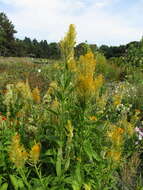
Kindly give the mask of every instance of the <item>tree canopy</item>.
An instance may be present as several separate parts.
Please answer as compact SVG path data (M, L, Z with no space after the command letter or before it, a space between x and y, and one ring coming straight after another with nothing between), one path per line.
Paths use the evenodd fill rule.
M23 40L15 38L16 31L14 26L13 24L8 18L5 13L0 13L0 56L10 56L25 57L44 58L53 59L57 59L61 58L60 46L58 42L53 42L49 43L45 40L38 41L37 39L30 39L29 37L25 37ZM115 46L111 46L103 45L99 47L95 44L89 44L86 42L82 42L74 46L75 53L75 57L80 57L80 55L82 55L86 54L89 49L90 48L95 55L98 52L104 55L107 59L111 58L122 57L126 57L126 60L129 61L134 62L134 66L139 64L139 59L138 61L136 57L140 57L140 64L142 64L141 57L142 59L143 49L143 38L141 41L137 42L138 41L131 42L126 45Z
M4 13L0 13L0 55L2 55L9 56L12 52L13 54L13 48L15 41L14 34L16 33L16 29L15 31L14 26L11 21L10 22L8 18Z

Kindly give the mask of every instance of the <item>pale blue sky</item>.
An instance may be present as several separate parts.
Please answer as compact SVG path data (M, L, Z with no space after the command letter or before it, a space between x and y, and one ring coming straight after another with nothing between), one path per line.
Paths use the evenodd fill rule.
M67 30L68 25L72 23L76 25L77 31L77 42L85 41L86 40L90 43L95 43L99 45L103 44L112 45L117 45L124 44L136 40L140 40L143 33L143 0L0 0L0 12L5 12L12 21L15 27L18 32L16 36L23 39L25 35L26 36L40 40L45 39L49 42L55 41L59 41Z

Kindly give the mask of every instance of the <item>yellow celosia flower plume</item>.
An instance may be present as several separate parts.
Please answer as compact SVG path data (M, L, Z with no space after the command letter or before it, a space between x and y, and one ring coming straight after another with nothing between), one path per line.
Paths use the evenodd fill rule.
M116 162L119 162L121 159L121 153L122 152L113 150L109 152L108 151L107 155L109 158Z
M39 104L41 100L40 93L39 89L37 87L33 89L32 93L33 99L35 103Z
M30 152L30 158L33 163L36 164L39 160L40 155L41 147L40 143L36 143L38 144L35 144L32 148Z
M74 58L74 47L76 43L76 34L75 27L72 23L69 27L69 30L63 39L63 40L60 41L61 52L64 60L67 65L67 67L73 67L74 63L75 65Z
M32 100L32 95L31 90L27 79L26 82L27 83L22 82L18 82L16 85L16 88L17 90L21 95L24 99Z
M116 94L113 98L113 104L116 106L120 105L122 100L122 99L121 95Z
M76 74L77 74L76 78L77 82L77 92L80 97L88 98L94 96L95 94L102 85L103 83L103 79L102 75L97 76L99 77L94 78L94 74L96 65L96 61L95 61L93 53L90 51L85 55L80 57Z
M94 55L91 51L89 52L83 56L80 56L79 63L79 68L78 72L83 73L86 75L91 75L93 78L94 70L95 72L96 62L94 56Z
M110 133L109 131L107 135L109 139L112 144L111 149L108 153L107 151L107 157L112 159L113 161L118 162L121 160L122 150L122 146L124 142L124 138L123 140L124 134L125 132L123 128L118 127L114 125L111 125L111 128Z
M19 134L16 134L16 135L12 137L12 140L9 153L10 160L14 163L17 168L23 168L25 163L28 158L28 154L23 146L23 145L20 144L20 138Z
M113 146L116 147L120 147L123 143L123 139L124 129L119 127L113 126L113 128L109 133L108 131L108 136L110 140L111 141Z

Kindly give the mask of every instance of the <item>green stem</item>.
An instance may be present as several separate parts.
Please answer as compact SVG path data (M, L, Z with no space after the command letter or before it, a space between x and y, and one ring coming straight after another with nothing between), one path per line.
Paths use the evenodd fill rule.
M39 174L39 171L35 163L34 165L36 173L38 176L41 184L44 190L47 188L45 186L42 182L42 177L40 172Z
M30 184L28 183L27 178L25 175L25 171L24 173L23 169L19 169L19 172L25 184L28 188L28 190L31 190Z

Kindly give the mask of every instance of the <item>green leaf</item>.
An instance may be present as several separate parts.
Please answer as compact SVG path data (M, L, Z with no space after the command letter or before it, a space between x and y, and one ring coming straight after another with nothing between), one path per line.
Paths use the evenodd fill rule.
M83 183L83 179L81 173L81 167L79 162L76 167L74 176L73 177L73 181L72 179L71 183L73 190L81 190L82 185Z
M2 186L0 188L0 190L7 190L8 186L8 183L6 183L2 184Z
M67 171L69 169L70 163L70 157L68 158L67 159L65 163L65 166L64 171Z
M58 116L58 113L53 110L49 109L47 110L52 113L57 116Z
M53 151L50 149L46 151L45 154L47 156L53 155Z
M15 190L18 190L18 186L19 187L17 178L13 175L10 175L10 179L13 186Z
M85 141L83 147L84 145L84 149L90 160L93 161L93 157L96 161L100 161L101 159L99 155L94 151L92 146L90 142L88 141L90 140L87 140Z
M73 190L81 190L81 186L77 181L73 181L72 184L72 186Z
M41 187L39 187L34 190L43 190L43 188Z
M20 178L18 181L18 187L21 188L19 189L24 188L24 184L22 180Z
M61 171L62 157L62 147L61 147L59 148L58 149L57 157L56 166L56 172L58 177L62 176L61 175Z
M99 155L95 152L93 152L93 158L98 161L101 161L101 159Z
M93 149L91 143L87 140L85 141L83 147L84 145L84 150L88 156L91 161L93 160Z
M2 183L2 179L3 179L1 175L0 177L0 186Z
M57 97L61 102L63 99L63 97L61 92L57 91L55 91Z

